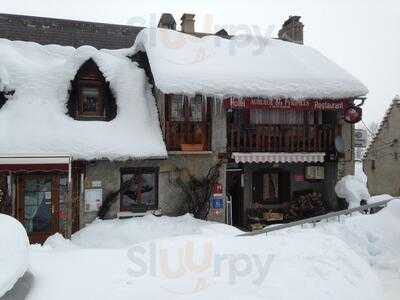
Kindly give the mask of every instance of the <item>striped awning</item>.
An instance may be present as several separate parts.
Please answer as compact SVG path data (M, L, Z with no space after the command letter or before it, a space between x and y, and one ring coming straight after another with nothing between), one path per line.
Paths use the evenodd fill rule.
M324 162L325 153L317 152L311 153L233 153L232 156L236 163L301 163L310 162L308 163Z

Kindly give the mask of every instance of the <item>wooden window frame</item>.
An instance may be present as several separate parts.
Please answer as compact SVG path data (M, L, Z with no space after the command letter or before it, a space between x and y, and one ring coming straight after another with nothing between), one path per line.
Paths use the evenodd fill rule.
M147 207L146 211L157 210L159 205L159 168L157 167L132 167L128 168L122 168L120 171L120 182L122 186L123 181L123 177L124 175L145 174L154 174L154 180L155 202L154 206L148 207ZM120 211L123 212L137 212L139 211L132 210L123 206L123 195L124 194L120 193Z
M104 88L105 83L100 80L89 80L80 79L78 82L78 103L77 107L76 118L80 120L106 120L105 105L105 86ZM101 107L95 112L83 112L83 92L85 88L96 88L99 93L99 102L98 106Z
M176 146L170 144L170 132L168 132L169 126L171 124L177 124L179 123L188 125L193 124L199 124L203 128L205 128L205 142L203 151L211 151L212 124L211 103L211 98L207 97L205 102L202 98L203 103L202 108L202 121L194 121L190 120L190 110L188 100L188 96L181 95L184 98L184 102L183 106L184 112L184 120L180 121L172 120L172 103L173 97L180 95L170 94L165 95L165 118L164 125L166 133L166 137L165 138L168 151L179 151ZM202 96L200 95L196 95L195 97Z
M291 189L292 182L291 175L291 171L285 171L281 169L277 169L273 170L258 170L253 172L252 177L252 206L257 204L265 206L276 205L280 205L287 202L290 202L292 194ZM264 188L263 182L265 174L278 174L278 197L276 200L266 204L263 204Z

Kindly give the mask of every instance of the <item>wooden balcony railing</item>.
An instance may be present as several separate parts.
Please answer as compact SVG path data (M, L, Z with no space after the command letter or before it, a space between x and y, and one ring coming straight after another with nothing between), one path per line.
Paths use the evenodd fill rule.
M227 134L228 144L228 152L327 152L334 149L335 131L334 127L327 125L253 125L247 128L242 126L228 124Z
M211 127L209 123L205 122L186 122L172 121L170 122L166 122L165 135L167 150L172 151L179 151L183 150L181 145L203 145L201 149L195 149L198 151L206 151L210 150L211 140Z

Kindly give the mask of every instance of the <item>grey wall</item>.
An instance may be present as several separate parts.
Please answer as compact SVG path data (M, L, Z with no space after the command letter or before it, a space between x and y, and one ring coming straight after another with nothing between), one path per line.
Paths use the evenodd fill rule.
M159 207L164 214L173 216L181 214L184 202L184 195L181 190L175 183L177 177L180 169L185 171L198 178L204 178L212 167L219 161L218 154L226 152L226 114L222 111L220 105L212 105L212 141L211 147L212 151L195 153L174 152L170 152L167 160L152 160L122 162L96 161L89 164L87 170L86 184L89 188L92 181L102 181L103 185L103 201L107 194L120 188L120 172L121 168L132 167L159 167ZM164 96L160 91L156 90L156 96L162 128L164 130L165 111ZM92 221L96 218L97 213L85 213L84 201L81 201L81 227ZM119 210L119 197L112 207L107 217L111 218L116 217ZM220 170L220 179L219 183L223 185L223 189L225 192L225 164ZM224 222L225 215L214 216L210 214L209 219L216 221Z
M363 167L365 172L368 177L368 186L369 190L372 195L385 194L389 194L395 196L400 196L400 114L400 102L394 101L387 117L382 123L380 130L369 150L363 162ZM375 161L375 169L372 168L373 161Z

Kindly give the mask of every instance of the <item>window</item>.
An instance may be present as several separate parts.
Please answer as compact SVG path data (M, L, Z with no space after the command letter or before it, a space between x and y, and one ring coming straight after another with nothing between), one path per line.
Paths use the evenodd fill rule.
M205 116L203 114L203 99L200 95L193 98L189 98L181 95L171 96L171 121L177 121L202 122Z
M263 203L275 203L279 202L279 174L277 173L266 173L268 174L263 174Z
M252 194L253 202L256 206L261 207L265 207L290 201L290 173L288 172L276 171L272 172L258 171L253 173L252 184Z
M70 98L67 105L68 109L68 114L72 117L78 120L96 120L109 121L115 118L117 109L116 103L109 86L100 70L94 61L90 59L81 66L72 84L72 89L70 94Z
M79 84L79 116L82 117L101 117L101 118L105 117L104 100L104 89L101 83L84 81L80 81Z
M211 125L210 102L200 95L193 97L189 97L181 95L167 95L166 100L166 138L168 150L173 151L186 151L186 149L190 149L190 151L196 151L209 150L210 146L210 133Z
M135 168L131 169L125 169L121 170L121 181L120 210L122 211L145 212L149 210L156 210L158 207L158 169L154 168Z
M256 109L250 111L250 120L251 124L277 124L294 125L311 124L309 125L317 124L321 124L322 118L322 111L298 111L270 110L266 110Z

